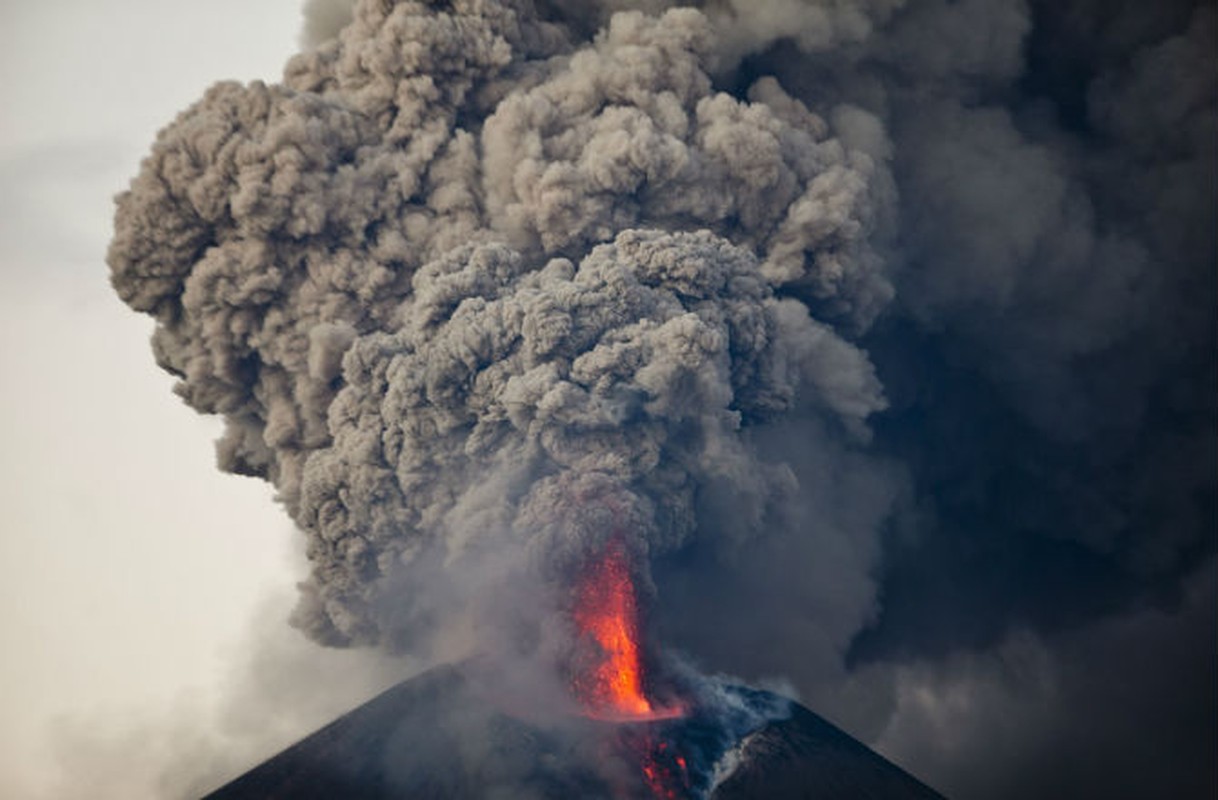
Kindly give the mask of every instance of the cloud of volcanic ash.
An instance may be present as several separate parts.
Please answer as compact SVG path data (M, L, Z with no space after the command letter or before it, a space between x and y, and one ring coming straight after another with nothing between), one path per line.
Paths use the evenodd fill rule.
M157 320L153 351L192 408L225 418L220 468L267 479L306 538L311 567L293 621L319 642L417 652L466 643L547 650L571 578L608 546L622 547L657 632L705 666L754 678L787 675L808 699L866 738L922 760L933 783L983 796L1077 784L1024 770L1031 747L996 754L984 779L919 741L912 720L983 731L986 711L1035 694L1032 681L975 680L961 664L996 670L1029 649L1068 679L1114 650L1156 641L1171 658L1211 657L1213 610L1199 612L1190 582L1216 549L1215 156L1215 4L1018 0L706 0L689 9L656 0L309 3L302 45L279 85L220 83L164 130L119 205L109 261L119 296ZM1122 764L1216 782L1204 764L1127 758L1134 741L1079 733L1075 763ZM1214 723L1170 711L1212 701L1188 681L1163 695L1163 737L1218 742ZM1155 684L1144 664L1125 682L1115 663L1109 691L1054 705L1088 720L1087 707L1121 702L1117 686ZM1000 700L958 704L953 690L1002 684ZM1116 768L1086 780L1118 792L1125 782ZM1156 619L1179 620L1166 638L1149 631Z
M280 86L219 84L163 131L130 190L120 197L110 261L115 289L133 308L155 315L157 362L180 377L177 392L200 412L224 415L228 429L218 448L222 469L269 479L307 539L312 568L294 621L320 642L412 649L482 605L494 608L494 572L557 584L614 540L622 541L642 590L654 590L647 564L708 538L707 547L739 551L764 532L767 516L800 488L797 474L753 435L795 412L845 440L865 438L867 416L885 404L867 354L837 331L864 331L893 294L874 243L892 187L882 159L852 143L769 78L759 78L739 97L712 88L716 35L706 16L693 9L615 14L589 42L560 19L547 21L526 3L365 3L339 35L293 59ZM699 525L699 514L725 509L732 524Z

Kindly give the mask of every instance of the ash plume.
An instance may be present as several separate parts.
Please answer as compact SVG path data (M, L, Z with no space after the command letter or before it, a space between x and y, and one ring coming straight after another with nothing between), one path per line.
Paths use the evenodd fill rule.
M636 558L672 552L693 537L695 496L710 480L731 483L758 523L770 498L785 485L785 470L758 458L739 431L811 401L855 428L884 402L866 355L808 312L806 296L856 328L866 326L892 293L867 235L874 225L872 182L884 166L831 136L829 126L770 80L758 80L744 100L713 90L705 68L714 30L695 10L620 14L592 44L573 42L565 27L537 19L525 5L469 3L440 6L364 3L338 39L294 59L281 86L219 84L164 132L130 191L121 198L111 256L115 287L127 302L158 317L154 346L161 365L183 377L178 392L199 411L224 414L229 429L219 448L222 469L267 477L308 539L313 571L296 622L323 642L373 643L397 634L377 609L381 590L409 560L434 547L451 563L486 537L516 537L542 561L591 551L611 529L626 533Z
M920 758L942 789L998 798L1030 789L1020 751L1002 756L985 778L953 766L951 736L931 755L907 722L916 717L977 731L980 715L1064 678L1114 649L1152 646L1213 663L1212 621L1193 590L1218 550L1215 281L1218 92L1216 4L1017 0L706 0L681 9L661 0L308 1L302 46L278 85L219 83L163 131L119 205L109 259L115 290L133 308L157 318L152 348L189 406L225 419L219 467L269 480L306 539L311 566L293 622L322 643L424 651L471 624L482 642L526 617L538 647L565 580L612 539L625 546L657 631L704 666L756 679L787 675L806 697L893 753ZM1027 650L1044 654L1044 681L965 681L1006 694L953 705L958 664L995 663ZM1169 740L1218 742L1214 720L1169 711L1218 701L1199 681L1163 693ZM1214 770L1181 756L1069 777L1122 797L1121 768L1174 771L1182 791L1218 786ZM1098 752L1076 762L1112 765L1108 754L1140 734L1109 722ZM1181 619L1166 638L1121 619ZM1119 705L1120 663L1109 692L1092 704ZM1142 666L1127 684L1153 685Z

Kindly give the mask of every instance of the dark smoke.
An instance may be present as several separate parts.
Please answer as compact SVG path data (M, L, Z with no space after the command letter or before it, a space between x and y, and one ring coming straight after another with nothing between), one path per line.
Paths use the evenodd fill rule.
M1218 15L1213 2L959 0L708 0L697 10L644 0L309 3L303 53L288 63L282 85L220 83L165 130L119 205L109 260L118 294L158 320L153 349L190 406L226 418L220 467L268 479L307 538L312 568L294 622L318 641L423 652L467 625L481 642L508 619L541 624L569 574L613 537L625 537L658 634L706 665L753 678L788 675L808 698L951 794L1073 796L1085 785L1108 797L1139 796L1129 774L1171 775L1176 797L1213 794L1217 699L1212 681L1169 680L1215 662L1211 574L1218 527L1218 367L1215 362ZM946 733L922 742L911 718L981 736L1021 697L1079 717L1068 766L1044 756L1033 737L1000 733L983 776L957 761L986 759ZM1156 692L1155 731L1143 731L1113 708L1137 708ZM1112 679L1060 696L1099 662ZM1162 666L1108 656L1148 647L1164 654ZM1179 744L1163 754L1137 749L1141 736ZM1024 729L1054 730L1050 711Z

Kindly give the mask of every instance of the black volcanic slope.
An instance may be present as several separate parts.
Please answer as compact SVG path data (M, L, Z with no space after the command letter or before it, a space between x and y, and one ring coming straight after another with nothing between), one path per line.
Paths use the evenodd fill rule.
M558 727L531 724L489 708L469 692L470 682L461 667L440 667L393 687L208 795L206 800L380 800L388 798L492 798L510 800L533 798L655 798L643 779L641 764L645 753L659 754L669 797L738 800L745 798L831 800L942 800L941 796L839 729L803 707L762 691L729 687L739 704L785 709L785 718L762 723L750 732L729 735L721 718L695 712L683 720L643 724L618 724L576 719ZM736 766L710 790L714 763L723 760ZM673 754L683 754L689 770L677 770Z
M741 763L730 776L721 782L712 795L713 800L743 800L747 798L769 798L821 800L943 800L942 796L822 718L800 705L792 704L790 717L767 725L743 740Z

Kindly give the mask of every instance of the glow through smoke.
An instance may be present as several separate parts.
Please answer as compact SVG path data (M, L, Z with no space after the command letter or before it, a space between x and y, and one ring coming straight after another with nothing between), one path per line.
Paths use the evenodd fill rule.
M576 589L573 618L579 637L592 645L594 653L591 664L578 670L573 682L573 689L587 716L618 721L644 721L678 718L686 713L680 705L657 707L646 694L644 672L639 641L638 605L627 554L620 541L614 540L606 548L601 558L589 566Z
M620 540L613 540L599 559L588 567L577 587L572 616L579 636L592 646L593 656L590 664L581 664L573 681L573 689L587 716L617 722L645 722L683 717L686 710L679 705L657 707L647 695L640 647L638 603L626 552ZM647 729L639 738L628 736L638 756L642 778L656 798L680 798L688 780L685 758L678 753L668 753L668 745Z
M580 635L592 641L598 650L596 661L592 668L576 676L573 687L588 715L601 718L644 719L653 717L654 710L643 689L643 676L638 639L638 608L626 555L620 543L612 542L601 560L591 566L578 588L573 618Z

